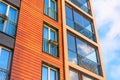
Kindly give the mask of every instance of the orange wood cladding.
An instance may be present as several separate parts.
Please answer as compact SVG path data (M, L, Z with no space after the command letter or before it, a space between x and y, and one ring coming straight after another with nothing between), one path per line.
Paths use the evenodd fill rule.
M58 0L58 21L55 21L49 17L44 15L43 11L44 7L44 0L21 0L21 4L19 18L18 24L17 33L14 52L13 59L11 74L10 80L41 80L42 76L42 61L43 61L52 65L60 69L60 80L64 80L64 72L63 51L63 36L61 19L62 19L61 9L63 9L59 6L61 6L61 0ZM42 51L42 45L43 27L43 23L44 21L55 27L57 30L58 28L59 38L59 58L57 58L53 57Z

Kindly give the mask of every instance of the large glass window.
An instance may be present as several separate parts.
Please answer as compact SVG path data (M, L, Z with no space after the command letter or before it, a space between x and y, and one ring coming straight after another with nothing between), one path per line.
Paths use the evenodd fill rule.
M57 20L57 1L55 0L44 0L44 13L54 19Z
M42 80L58 80L59 79L58 76L58 70L54 68L50 67L46 65L43 65L42 68Z
M18 10L15 8L5 3L0 1L0 31L1 31L13 37L15 37L15 35L17 23Z
M85 42L76 36L70 33L67 34L68 48L68 57L69 61L78 65L93 72L97 74L101 73L99 59L97 51L98 50L94 47Z
M79 13L71 8L67 6L66 7L66 25L67 25L77 31L85 36L90 39L94 41L95 41L94 29L93 28L92 22L88 19L84 17Z
M57 34L57 30L54 29L46 25L44 25L44 29L43 38L43 51L48 53L52 55L53 56L58 57L58 42L57 37L58 39Z
M9 76L9 71L11 59L11 51L8 50L2 47L0 47L0 80L7 80Z
M69 0L76 5L89 14L92 15L91 12L89 4L89 0Z

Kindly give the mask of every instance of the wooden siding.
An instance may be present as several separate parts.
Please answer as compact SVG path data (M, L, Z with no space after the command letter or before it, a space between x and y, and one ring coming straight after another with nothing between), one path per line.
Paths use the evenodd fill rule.
M55 21L49 17L44 15L43 11L44 5L44 0L21 0L20 14L18 24L16 40L15 45L13 60L12 66L11 75L10 79L13 80L41 80L42 75L41 77L42 72L41 69L42 65L42 61L43 61L52 65L60 69L60 80L64 80L64 74L63 51L63 41L62 37L63 33L62 31L61 14L61 0L58 0L58 17L58 21ZM43 27L43 23L44 21L55 27L57 30L58 28L59 36L59 58L56 58L49 55L43 52L42 51L42 45Z

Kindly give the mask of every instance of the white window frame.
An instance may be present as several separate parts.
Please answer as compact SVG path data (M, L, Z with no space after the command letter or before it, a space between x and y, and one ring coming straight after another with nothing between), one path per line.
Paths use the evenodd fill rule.
M6 14L4 15L8 16L9 15L9 11L11 7L12 8L16 10L17 11L16 20L15 22L17 23L18 10L18 9L7 3L1 0L0 1L1 2L6 5L7 5ZM3 26L3 30L1 31L5 32L7 25L8 20L5 20Z
M47 36L49 41L50 39L51 41L50 36L51 36L50 31L51 30L55 32L55 41L58 42L57 39L58 35L57 37L57 31L54 29L45 24L44 23L44 28L47 28L48 30L48 36ZM50 48L51 44L48 44L48 49L49 47L48 52L49 54L50 52L50 50L51 46ZM44 34L43 33L43 35L44 35Z
M48 40L50 40L50 35L51 37L50 30L51 30L55 32L55 41L57 41L57 31L54 29L45 24L44 23L44 27L48 28Z
M48 71L47 75L48 73L48 80L50 80L50 76L51 78L50 74L50 70L52 70L56 72L56 80L58 80L58 70L47 65L43 64L42 67L47 67Z

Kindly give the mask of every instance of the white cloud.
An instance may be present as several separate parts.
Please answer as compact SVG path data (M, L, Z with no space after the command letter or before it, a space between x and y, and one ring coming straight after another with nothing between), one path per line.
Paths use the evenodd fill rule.
M119 66L114 64L118 62L120 62L118 59L119 59L118 52L115 51L120 50L120 0L93 0L93 5L95 13L96 21L98 30L103 30L104 27L108 28L108 29L105 35L101 35L105 37L104 38L100 38L101 42L101 46L103 54L104 60L106 67L106 68L110 68L108 74L109 76L106 77L110 77L115 80L119 80L120 74L120 66L118 67ZM108 26L105 24L109 23L112 26ZM118 72L116 76L115 72L115 68L117 73ZM112 63L113 61L114 63Z

